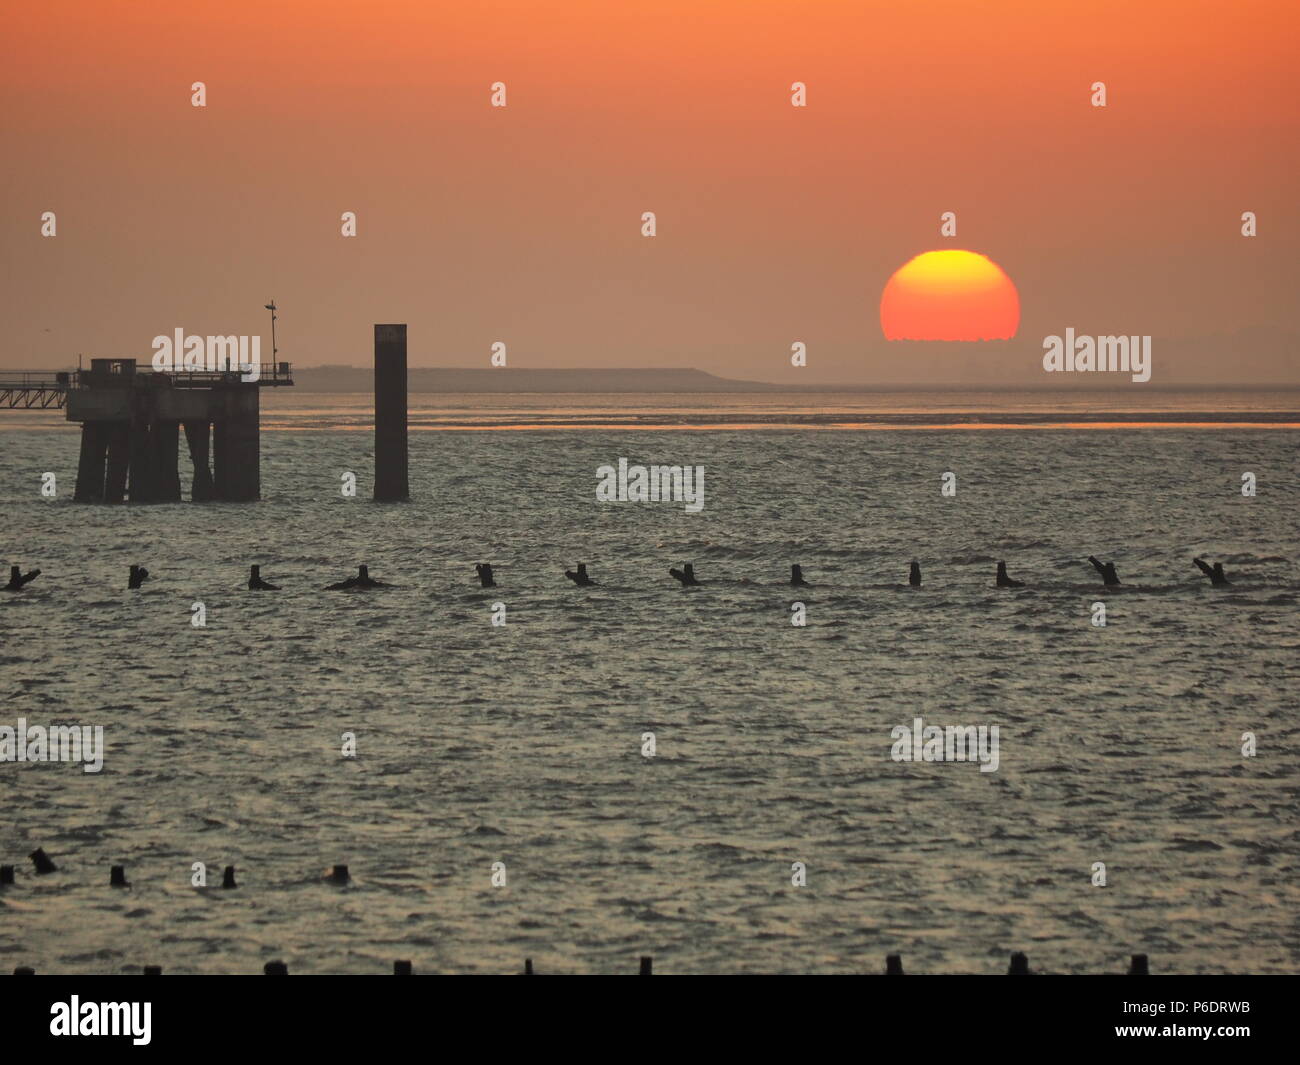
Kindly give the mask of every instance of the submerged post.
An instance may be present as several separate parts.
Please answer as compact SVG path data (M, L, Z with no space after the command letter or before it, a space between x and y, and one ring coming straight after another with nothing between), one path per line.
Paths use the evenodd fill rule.
M376 324L374 328L375 363L374 396L375 418L375 449L374 502L409 501L407 422L407 353L405 324Z
M57 867L40 846L28 856L34 865L37 874L45 874L57 871Z

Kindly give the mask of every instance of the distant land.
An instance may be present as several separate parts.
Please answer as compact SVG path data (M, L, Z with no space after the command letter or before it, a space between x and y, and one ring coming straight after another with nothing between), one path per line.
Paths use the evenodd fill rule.
M723 378L699 370L678 368L617 369L607 368L544 369L540 368L422 368L408 368L409 392L463 393L747 393L792 391L789 386ZM296 387L306 391L359 393L373 390L373 368L336 365L301 367L294 365L293 373Z
M1258 325L1229 334L1153 339L1151 381L1134 383L1126 373L1044 373L1042 337L1021 336L1013 340L967 344L917 341L879 342L865 346L853 380L831 380L815 345L810 345L808 367L791 367L787 350L765 351L744 362L761 379L724 377L703 370L672 366L635 368L465 367L410 367L409 387L412 392L459 393L854 393L901 391L1030 392L1115 391L1250 391L1300 388L1300 335L1291 331ZM324 392L369 392L374 384L369 358L361 357L359 365L306 366L294 359L294 377L301 390ZM674 358L708 364L716 361L709 353L674 353ZM734 366L738 354L732 351L727 357ZM282 348L281 358L294 356Z
M1045 392L1059 395L1077 391L1186 392L1258 392L1262 386L1252 384L1226 385L1193 380L1180 384L1131 383L1126 376L1102 374L1046 375L1031 379L958 380L942 385L883 380L872 384L777 383L726 378L690 368L493 368L408 368L408 390L412 393L692 394L834 393L849 394L901 392ZM297 391L328 393L370 393L373 389L373 367L338 365L305 367L294 365L293 374ZM1288 392L1300 389L1300 381L1276 383L1272 388Z

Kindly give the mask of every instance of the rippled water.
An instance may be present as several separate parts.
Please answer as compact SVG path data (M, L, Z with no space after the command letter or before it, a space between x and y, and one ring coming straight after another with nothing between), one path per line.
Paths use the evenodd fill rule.
M264 433L261 505L73 506L76 434L39 430L0 434L4 561L45 570L21 595L0 594L0 724L101 723L109 749L100 775L59 764L0 764L0 861L18 865L18 885L0 890L0 956L45 971L114 972L153 962L170 972L253 972L276 956L297 972L383 972L400 956L422 971L518 971L529 956L540 971L635 971L637 954L654 954L656 971L876 971L897 950L911 971L1001 971L1012 949L1047 971L1117 972L1130 952L1149 952L1154 971L1295 971L1298 960L1300 541L1295 431L436 432L411 434L413 504L369 504L370 437L362 433ZM618 459L706 466L706 508L595 502L596 467ZM1000 726L1001 768L892 762L890 729L920 716L930 723ZM399 587L368 595L320 591L361 563ZM239 891L190 888L194 861L238 867ZM789 563L804 565L808 627L790 625ZM1213 590L1190 563L1194 553L1224 561L1234 587ZM1115 558L1124 588L1104 594L1085 557ZM257 595L242 590L252 561L284 591ZM683 591L665 571L690 559L705 586ZM41 845L60 871L37 879L24 856ZM601 586L578 590L561 573L581 559ZM352 885L331 887L319 875L339 861L351 866ZM476 561L492 561L500 588L477 588ZM998 558L1027 588L991 587ZM154 575L140 593L124 588L133 561ZM109 864L127 864L130 891L107 887ZM59 473L60 498L39 498L44 470ZM341 497L340 474L359 474L361 498ZM905 587L911 557L924 566L924 587ZM1242 471L1258 474L1259 497L1240 496ZM957 498L940 497L940 474L957 473ZM207 629L190 626L192 602L206 604ZM807 887L791 886L791 863L807 863ZM1089 624L1096 600L1110 610L1106 629ZM356 759L338 753L345 731L357 734ZM1241 756L1244 731L1257 734L1258 757ZM508 886L492 887L492 863L506 863ZM490 625L493 602L506 603L508 624ZM645 731L657 735L657 757L640 755ZM1091 886L1099 860L1109 884Z

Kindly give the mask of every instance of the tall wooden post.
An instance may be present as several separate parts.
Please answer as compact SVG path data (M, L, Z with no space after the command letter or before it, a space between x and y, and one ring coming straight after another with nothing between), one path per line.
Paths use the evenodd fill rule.
M375 408L375 449L374 500L378 502L409 501L408 467L407 350L406 324L376 324L374 328L375 362L374 404Z

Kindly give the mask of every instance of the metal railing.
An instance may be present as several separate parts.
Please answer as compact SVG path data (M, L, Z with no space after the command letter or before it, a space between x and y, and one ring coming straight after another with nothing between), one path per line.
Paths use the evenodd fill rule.
M67 391L73 374L69 372L26 372L0 371L0 408L17 409L59 409L65 405Z
M163 372L144 371L143 377L160 377L169 379L173 387L186 388L205 388L224 383L232 383L242 379L241 371L211 370L175 370ZM258 385L266 387L293 386L291 364L286 362L278 363L260 363L258 369Z
M104 373L83 369L78 371L0 371L0 409L62 409L66 404L66 396L69 389L90 387L95 383L107 383L105 379L125 379L136 376L143 382L156 377L167 382L168 387L187 388L207 388L240 380L241 374L237 371L184 370L160 373L145 368L135 374ZM264 387L283 387L294 385L291 364L287 362L260 363L258 385Z

